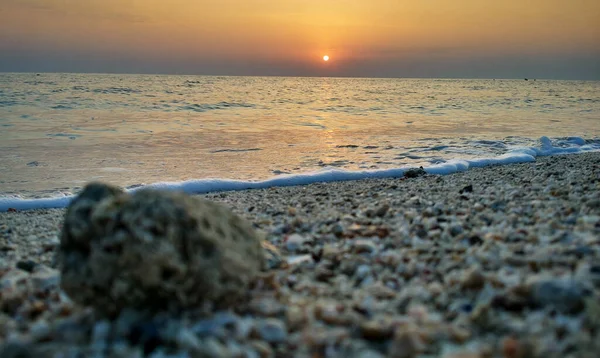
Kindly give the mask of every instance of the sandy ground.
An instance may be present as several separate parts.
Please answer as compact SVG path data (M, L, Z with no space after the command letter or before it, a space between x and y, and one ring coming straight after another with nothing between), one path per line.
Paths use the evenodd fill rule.
M173 317L144 321L142 333L149 329L153 334L133 334L140 320L131 315L110 321L97 317L88 309L73 304L58 288L53 262L64 209L0 213L0 339L3 343L2 357L31 356L52 356L57 352L87 356L127 356L358 357L598 357L600 343L600 153L539 158L535 163L483 168L446 176L427 176L411 179L369 180L209 194L204 197L224 203L253 223L278 250L287 264L268 272L250 294L248 305L203 318Z

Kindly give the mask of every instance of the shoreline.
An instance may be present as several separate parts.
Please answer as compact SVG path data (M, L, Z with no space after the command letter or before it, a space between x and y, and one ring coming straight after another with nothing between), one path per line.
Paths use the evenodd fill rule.
M564 139L562 144L579 145L581 147L561 147L559 142L556 148L548 137L543 136L539 139L541 147L524 147L515 149L495 157L484 157L465 159L454 159L441 163L423 167L407 166L388 168L379 168L360 170L351 170L333 167L327 167L322 170L305 172L292 174L276 175L266 179L258 180L247 180L220 178L193 179L181 181L156 182L149 184L134 184L121 187L128 191L135 191L145 188L152 188L186 192L192 195L199 195L220 192L238 191L307 185L313 184L352 181L374 179L394 179L406 177L412 178L422 174L445 175L459 173L478 168L536 162L536 158L560 155L571 155L591 153L600 153L600 147L579 137L569 137ZM65 208L83 187L66 188L54 189L36 191L0 192L0 212L19 210L25 210ZM117 183L107 181L113 185Z
M590 152L577 155L538 157L535 162L478 168L447 175L429 175L412 179L372 179L201 194L205 198L223 203L254 224L289 262L289 266L268 272L273 286L252 290L249 305L234 311L233 326L250 324L258 334L220 336L216 331L194 339L218 352L252 351L261 356L283 356L291 351L297 356L373 356L412 357L421 356L472 357L502 356L511 357L593 357L600 349L600 225L600 152ZM57 275L52 266L64 209L44 209L0 213L2 281L23 261L32 261L35 268L30 274L21 269L24 278L40 272ZM40 350L50 343L59 348L73 347L89 353L95 326L108 323L95 319L82 307L72 307L66 318L52 310L54 303L34 317L16 319L25 304L16 302L17 310L1 313L0 340L26 344ZM60 335L39 337L34 334L42 317L48 330L73 317L88 317L88 321L78 323L86 333L73 342ZM164 339L165 350L190 351L183 343ZM282 338L276 342L259 328L267 322ZM136 343L126 342L129 354L145 349ZM192 329L194 322L176 320L183 331ZM6 308L4 290L0 302ZM54 286L50 291L59 294Z

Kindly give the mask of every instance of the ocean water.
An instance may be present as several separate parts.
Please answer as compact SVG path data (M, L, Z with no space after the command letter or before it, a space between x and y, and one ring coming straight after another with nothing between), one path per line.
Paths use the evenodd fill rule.
M464 162L467 166L530 160L536 155L600 149L600 81L399 79L167 76L163 75L15 74L0 74L0 197L50 197L70 194L91 180L101 180L128 187L157 183L213 179L213 183L230 179L246 185L280 178L288 182L309 176L315 181L326 173L337 173L332 178L356 177L357 173L384 173L409 167L464 169Z

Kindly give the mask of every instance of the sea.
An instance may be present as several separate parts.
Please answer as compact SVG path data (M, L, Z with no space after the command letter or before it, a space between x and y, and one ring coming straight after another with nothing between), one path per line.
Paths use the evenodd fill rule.
M539 156L600 150L600 81L562 81L526 79L409 79L353 78L240 77L152 75L0 73L0 209L64 206L80 188L90 181L103 181L134 190L148 185L197 192L254 188L325 181L402 176L406 169L423 166L430 173L445 174L480 166L532 161Z

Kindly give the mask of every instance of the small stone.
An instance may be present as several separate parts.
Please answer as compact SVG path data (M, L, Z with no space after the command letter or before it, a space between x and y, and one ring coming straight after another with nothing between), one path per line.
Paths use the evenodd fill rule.
M320 320L328 324L333 325L349 325L352 321L352 316L345 314L344 306L338 304L334 302L320 302L315 306L314 313L315 318Z
M415 178L421 176L426 175L426 171L424 170L422 166L418 168L411 168L405 171L404 176L407 178Z
M367 316L371 315L374 309L376 304L376 300L371 296L366 296L365 298L360 301L356 302L354 302L354 306L353 308L358 312Z
M97 345L105 344L109 337L111 328L111 324L106 320L98 321L94 326L92 333L92 344Z
M335 236L339 237L343 236L344 232L344 229L342 225L338 223L332 227L332 232Z
M311 263L314 263L314 259L313 259L312 255L307 254L305 255L301 255L291 256L287 258L287 264L290 266L294 266Z
M327 282L330 278L335 277L335 273L331 270L321 265L315 269L315 280L323 282Z
M428 308L424 305L416 303L414 304L410 304L408 308L407 309L407 316L414 318L416 321L421 322L426 321L429 315Z
M449 327L449 333L451 337L456 343L463 344L471 337L471 333L467 329L456 326L455 327L454 325Z
M299 250L307 240L306 238L301 235L297 234L292 234L286 238L285 243L286 249L291 252L294 252Z
M11 243L6 243L0 246L0 251L15 251L17 248L17 246Z
M473 205L473 209L476 211L480 212L484 210L485 208L486 207L482 204L480 203L476 203Z
M0 337L5 337L12 333L16 331L17 327L17 324L14 319L3 313L0 313Z
M507 337L502 340L502 352L504 357L509 358L519 358L523 356L520 353L520 344L518 340L516 338L512 337Z
M60 245L60 241L58 237L55 236L50 239L42 244L42 250L45 252L47 252L55 250Z
M276 319L267 319L257 324L257 330L260 337L264 340L270 343L279 343L284 341L287 337L287 330L285 324L281 321Z
M249 337L251 333L254 328L254 319L250 318L245 318L247 319L241 319L237 321L235 328L235 337L239 340L245 340Z
M476 245L480 245L483 243L483 239L478 235L471 235L467 240L469 244L469 245L473 246Z
M384 358L384 355L376 351L372 350L362 350L351 357L356 358Z
M309 318L304 308L299 306L290 306L286 311L285 318L287 323L287 327L292 331L296 330L300 328L307 322Z
M366 289L369 294L379 299L390 299L396 297L397 293L395 290L385 285L382 282L378 281L369 285ZM367 280L373 276L369 276L363 281L363 286Z
M176 337L176 341L178 346L184 350L188 350L192 352L198 352L202 350L202 342L191 330L187 329L181 329L178 333Z
M56 288L60 285L60 274L58 270L52 269L41 265L37 267L44 267L31 275L31 281L34 288L39 291L49 291Z
M268 270L279 268L281 267L284 261L282 256L278 249L272 244L265 240L264 239L261 243L264 252L265 260L265 269Z
M368 265L362 265L358 266L355 272L355 277L360 280L361 280L368 276L371 272L371 267Z
M491 305L496 308L501 308L513 312L520 312L529 307L530 303L528 299L519 295L512 293L506 294L498 294L492 298ZM478 315L481 311L476 308L473 314ZM483 314L482 318L487 318Z
M374 320L372 321L368 321L361 323L360 328L362 337L368 340L385 340L391 338L393 334L392 326L387 322Z
M461 194L465 193L469 193L473 192L473 185L471 184L468 185L462 188L459 192Z
M29 332L33 341L38 342L46 340L50 338L51 332L50 325L44 320L39 320L31 325Z
M264 316L273 317L278 315L284 311L284 306L273 298L258 298L253 300L249 303L249 307L252 312L259 315L265 317Z
M428 285L428 288L430 293L433 297L437 297L438 296L444 292L444 288L439 282L435 281Z
M393 341L389 348L388 353L389 356L395 358L411 358L416 357L425 350L425 345L416 327L410 325L408 326L400 327L395 331Z
M390 207L388 204L385 204L376 209L376 210L374 214L379 217L384 217L387 212L389 211Z
M35 261L31 260L21 260L17 262L16 267L20 269L31 273L38 264Z
M582 311L585 307L585 299L589 294L586 289L580 282L570 279L553 279L535 282L531 288L531 297L534 303L542 307L551 306L564 313L577 313Z
M224 345L219 342L216 338L212 337L208 337L201 341L199 351L195 352L199 357L228 357L231 355Z
M350 333L348 328L344 327L336 327L325 329L325 327L320 327L317 326L313 327L307 328L303 335L303 343L310 345L308 346L318 347L337 346L343 342L347 342L350 337Z
M20 313L26 316L32 317L36 317L40 315L42 313L47 310L48 307L46 303L42 300L36 299L37 300L29 301L25 302L23 306L19 309Z
M452 225L449 230L449 232L452 236L456 236L464 232L464 229L462 225L458 224L454 225Z
M353 245L354 247L354 251L357 253L372 253L376 251L378 247L374 244L372 240L368 240L358 239L360 240L355 240Z
M25 271L14 268L4 274L0 282L0 312L13 313L21 306L28 294L27 284L28 285L29 274Z
M341 253L341 251L337 246L333 245L325 245L323 248L321 258L326 259L334 262Z
M466 272L463 280L462 285L464 288L478 290L484 287L486 280L486 276L482 273L480 268L474 267Z
M260 358L269 358L274 356L273 350L269 344L263 341L254 340L250 342L250 346L255 349L258 354Z

